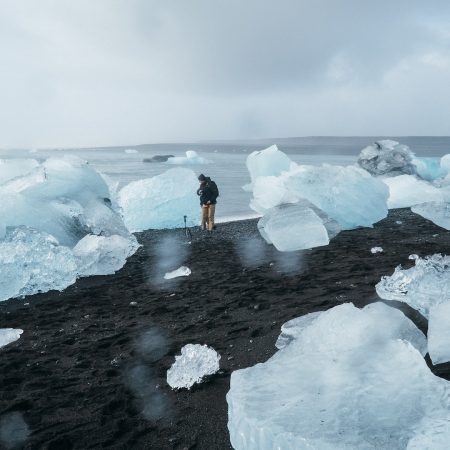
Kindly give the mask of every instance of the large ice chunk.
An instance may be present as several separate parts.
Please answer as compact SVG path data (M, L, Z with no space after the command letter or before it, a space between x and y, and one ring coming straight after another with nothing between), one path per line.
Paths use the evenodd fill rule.
M431 307L429 314L428 341L428 351L433 364L438 364L450 361L450 302L445 303L441 303Z
M413 212L431 221L437 225L450 231L450 203L444 202L429 202L417 205L411 208Z
M187 215L187 221L190 226L197 224L200 211L198 199L195 194L198 187L198 179L192 170L184 168L173 168L155 177L131 182L119 191L118 201L123 212L124 222L131 231L142 231L148 229L175 228L184 226L183 216Z
M15 160L8 165L14 177L3 176L0 187L0 300L52 290L61 290L74 282L77 276L110 273L122 266L127 258L137 247L136 240L127 229L115 207L115 199L106 178L84 161L74 156L51 158L40 164L33 160ZM74 255L73 250L77 245L82 254L82 258ZM85 251L90 241L90 252ZM95 248L94 240L99 244Z
M305 198L337 222L344 229L351 229L362 226L370 226L386 217L388 212L387 206L388 190L383 182L373 177L363 169L353 166L348 167L325 165L319 167L303 165L296 167L284 176L284 185L289 192L299 198Z
M87 235L79 241L72 251L77 261L78 268L77 271L79 276L102 275L112 274L121 269L129 256L133 255L139 246L134 235L129 238L117 235L107 236Z
M318 311L301 316L293 319L285 323L281 327L281 333L278 338L275 344L275 347L280 350L287 346L294 340L298 338L303 333L304 329L312 324L324 311Z
M443 195L441 191L433 185L414 176L410 175L401 175L396 177L386 178L383 180L389 188L389 194L388 205L389 209L410 207L419 204L434 201L442 201Z
M300 201L299 203L293 204L284 204L273 208L266 212L264 216L258 221L258 228L262 236L268 243L272 244L280 251L292 251L312 248L329 244L329 239L335 236L339 231L339 225L328 217L322 212L306 201Z
M200 383L204 377L216 373L219 369L219 365L220 355L213 349L205 345L195 344L186 344L181 350L181 355L175 356L175 362L167 372L167 383L174 389L178 389L185 388L190 389L196 383Z
M407 146L391 140L380 140L362 150L358 158L357 163L371 174L377 176L382 175L416 174L416 167L413 162L414 154Z
M3 328L5 329L0 329L0 347L6 346L7 345L19 339L21 334L23 333L23 330L21 329Z
M0 242L0 301L13 297L18 297L53 290L62 290L76 281L77 267L76 261L70 249L64 246L60 246L54 237L46 233L24 227L9 229L4 240Z
M379 303L360 310L349 304L338 306L300 325L300 330L296 337L265 363L233 372L227 397L229 416L228 425L232 447L237 450L307 449L316 450L395 450L417 448L417 442L441 428L447 439L450 437L450 426L441 426L450 420L450 383L432 375L423 358L425 337L402 313ZM421 449L432 448L424 445Z
M416 265L408 269L404 269L399 265L391 276L383 276L381 280L376 286L376 292L382 298L388 300L395 300L405 302L428 318L430 309L432 306L450 301L450 257L437 254L423 258L413 256Z
M128 231L124 226L119 215L111 209L110 193L109 188L102 176L84 161L75 157L64 157L58 159L52 157L30 172L0 185L0 208L2 212L1 219L8 227L27 226L53 235L61 245L72 247L84 236L89 233L118 234L117 228L121 227L120 234L127 235Z
M439 159L430 157L415 157L412 162L416 168L416 172L419 177L425 180L430 181L445 177L448 173L448 169L441 166Z
M447 171L449 174L450 170L450 154L445 154L447 155L442 156L440 160L440 165L442 169Z
M34 159L14 159L8 160L4 159L0 159L0 185L8 181L13 179L27 174L37 168L40 164Z
M285 171L288 171L294 163L290 159L286 154L280 151L276 145L273 145L261 151L255 151L248 155L246 163L251 179L252 185L244 187L245 189L250 190L258 177L273 176L278 176Z
M199 156L197 152L192 150L188 150L190 151L186 151L186 157L180 156L169 157L166 162L170 164L183 165L187 165L191 164L196 165L209 164L213 162L203 157Z

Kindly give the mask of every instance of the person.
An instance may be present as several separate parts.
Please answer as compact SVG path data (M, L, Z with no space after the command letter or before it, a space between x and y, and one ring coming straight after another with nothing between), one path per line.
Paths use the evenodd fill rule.
M214 219L216 206L217 202L217 198L219 195L219 191L217 186L215 182L211 178L204 175L205 174L200 174L198 178L200 185L197 194L200 198L201 214L201 226L202 230L207 230L211 231L215 228Z

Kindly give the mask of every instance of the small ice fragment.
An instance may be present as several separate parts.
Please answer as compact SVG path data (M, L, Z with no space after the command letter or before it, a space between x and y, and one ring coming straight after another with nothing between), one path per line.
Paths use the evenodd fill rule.
M0 347L2 347L19 339L21 334L23 333L23 330L21 329L3 328L5 329L0 329Z
M186 156L177 156L168 158L167 163L172 164L180 165L187 164L192 164L196 165L209 164L211 163L211 161L198 155L197 152L190 150L191 151L186 151Z
M200 383L205 376L215 374L219 369L219 365L220 355L213 349L206 345L194 344L186 344L181 350L181 355L176 355L174 363L167 372L167 383L174 389L178 389L185 388L190 389L196 383Z
M450 302L439 304L430 308L428 334L428 350L431 359L434 365L450 361Z
M187 267L185 266L181 266L181 267L173 271L169 272L164 275L164 279L166 279L166 280L184 276L188 276L191 274L191 270Z
M371 253L374 254L383 252L383 248L381 247L374 247L372 248L371 249Z
M398 221L397 219L396 224L400 225L404 223L403 222L399 220Z
M135 149L125 149L124 152L128 154L135 154L139 152Z
M131 301L130 304L130 306L137 306L137 302L135 301Z

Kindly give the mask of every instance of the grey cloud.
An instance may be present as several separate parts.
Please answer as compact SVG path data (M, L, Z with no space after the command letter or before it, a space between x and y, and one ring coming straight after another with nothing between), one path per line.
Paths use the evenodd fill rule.
M276 136L349 134L449 134L449 127L444 118L450 114L448 80L450 73L450 3L442 0L429 1L407 0L368 2L357 0L174 0L170 1L144 0L40 0L0 0L0 56L3 64L0 73L0 146L63 146L128 144L161 141Z

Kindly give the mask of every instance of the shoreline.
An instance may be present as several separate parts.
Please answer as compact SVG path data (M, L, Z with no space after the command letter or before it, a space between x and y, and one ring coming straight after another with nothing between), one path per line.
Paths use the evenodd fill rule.
M328 246L282 255L263 242L256 228L256 219L222 223L212 235L194 230L191 242L186 239L183 229L147 231L135 234L142 246L116 275L82 278L62 292L50 292L20 299L11 299L0 303L0 327L22 328L24 332L18 341L0 349L3 368L1 375L0 417L11 412L20 412L31 432L23 447L29 449L145 448L222 450L230 447L227 425L227 395L231 371L266 361L276 352L275 344L282 324L293 318L348 302L360 307L378 300L374 287L382 275L390 275L398 264L411 267L410 254L450 253L450 233L406 209L390 211L389 216L373 227L341 232ZM208 344L221 354L221 372L188 391L172 391L165 381L166 372L183 345L189 343ZM192 270L192 275L161 283L161 277L168 267L184 264ZM426 321L406 305L393 302L384 302L402 310L426 332ZM433 372L450 380L450 363L433 367ZM371 254L370 248L381 245L383 253ZM167 255L173 253L177 258L167 261Z

